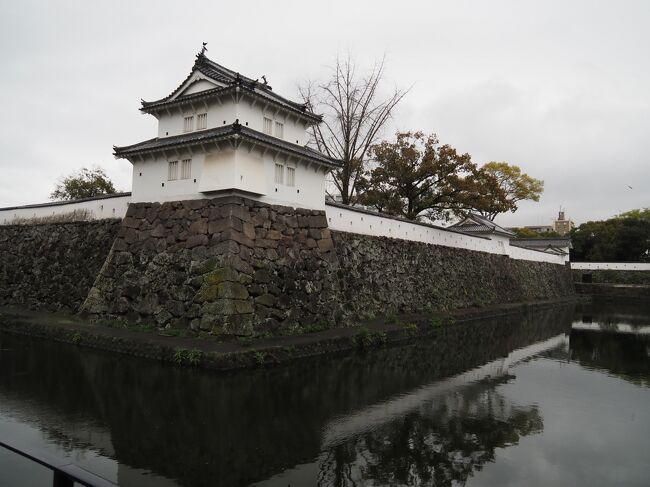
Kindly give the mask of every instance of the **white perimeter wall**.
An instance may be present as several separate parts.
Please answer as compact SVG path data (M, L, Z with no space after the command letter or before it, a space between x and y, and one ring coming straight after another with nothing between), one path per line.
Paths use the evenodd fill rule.
M633 271L650 271L650 263L604 263L600 262L596 263L587 263L571 262L571 269L582 270L610 270Z
M447 229L403 221L328 204L325 209L330 229L334 230L374 236L382 236L431 244L509 256L514 259L546 262L563 265L568 261L568 256L559 256L509 245L508 239L498 237L494 239L478 237L455 232ZM59 205L0 210L0 224L10 224L16 218L24 218L43 217L68 213L82 209L91 211L94 219L111 218L123 218L132 196L126 195L118 197L102 199ZM650 270L650 264L572 263L572 269ZM270 204L283 204L272 197L273 192L269 197L254 198ZM324 194L324 188L314 188L310 196ZM314 170L305 168L306 172ZM168 200L181 199L177 197Z
M117 197L97 199L64 204L49 205L45 204L36 206L11 209L0 209L0 224L4 225L11 224L14 220L19 219L39 218L66 214L78 210L87 210L91 212L94 219L118 218L123 218L126 213L131 198L130 194Z
M546 262L564 265L569 256L559 256L538 251L511 246L506 238L497 237L496 239L484 238L459 233L439 227L435 227L393 219L375 214L344 208L334 205L326 204L326 212L329 226L331 230L341 231L376 236L382 236L443 246L506 255L514 259Z

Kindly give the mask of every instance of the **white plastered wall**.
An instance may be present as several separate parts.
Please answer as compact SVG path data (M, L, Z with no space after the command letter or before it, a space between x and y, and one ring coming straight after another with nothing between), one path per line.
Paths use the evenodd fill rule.
M263 132L263 120L265 117L274 121L273 129L275 132L275 120L284 124L282 140L295 144L304 146L307 142L306 126L304 122L270 105L265 108L260 107L260 101L253 105L253 100L248 97L244 97L237 105L237 117L241 124L259 132Z
M162 138L179 135L184 133L184 117L189 116L194 116L194 123L196 128L197 119L197 115L203 113L207 113L206 128L210 129L234 123L238 117L237 110L238 104L231 100L224 100L220 103L213 100L205 107L198 106L194 109L190 107L177 108L170 114L165 113L158 116L158 137Z
M595 262L586 263L580 262L571 262L571 269L582 270L609 270L632 271L650 271L650 263L617 263Z
M213 153L192 155L188 152L176 154L172 157L161 156L134 163L132 190L134 202L159 202L190 199L213 198L219 192L234 190L250 198L271 204L279 204L296 208L325 209L325 170L319 165L307 165L294 159L289 161L281 155L276 158L258 148L248 151L248 145L244 144L237 149L224 149ZM168 181L168 166L170 161L178 161L178 171L179 177L181 172L181 160L192 159L191 179ZM283 165L284 183L275 183L275 162ZM290 187L287 183L287 167L293 167L295 171L295 185Z
M132 202L158 202L191 199L204 197L199 192L199 183L203 166L204 154L181 153L168 157L160 156L142 161L136 161L133 165L132 196ZM185 179L169 180L169 162L178 161L178 176L181 176L182 159L191 159L191 178Z
M74 211L84 210L90 212L90 219L123 218L126 213L131 197L130 195L118 196L120 197L107 198L64 204L45 204L36 206L7 209L0 209L0 224L4 225L11 224L18 219L42 218L68 214Z
M514 259L546 262L564 265L567 259L563 256L559 256L542 252L510 246L507 239L498 237L494 239L477 237L459 233L442 228L408 222L361 211L357 211L327 204L326 211L329 227L333 230L376 236L382 236L431 244L509 256Z

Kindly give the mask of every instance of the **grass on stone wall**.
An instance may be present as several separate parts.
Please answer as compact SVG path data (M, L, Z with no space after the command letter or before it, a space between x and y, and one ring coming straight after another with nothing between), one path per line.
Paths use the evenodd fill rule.
M42 217L34 217L26 218L16 217L9 222L10 225L29 225L53 223L63 223L85 221L89 221L94 219L94 215L92 211L87 209L78 209L70 212Z

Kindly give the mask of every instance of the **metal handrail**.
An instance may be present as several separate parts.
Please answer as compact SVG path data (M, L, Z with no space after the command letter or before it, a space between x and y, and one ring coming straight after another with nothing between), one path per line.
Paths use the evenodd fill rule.
M41 465L53 471L53 480L52 487L73 487L75 482L87 487L115 487L117 485L70 462L50 455L44 452L26 448L19 448L0 441L0 446L17 454Z

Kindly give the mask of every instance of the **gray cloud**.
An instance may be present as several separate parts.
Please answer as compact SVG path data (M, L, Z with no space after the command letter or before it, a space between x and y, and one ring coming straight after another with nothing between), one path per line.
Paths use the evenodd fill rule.
M562 204L576 221L606 217L631 207L650 206L649 119L650 61L645 51L650 35L645 27L650 17L650 3L641 0L621 3L597 1L550 2L476 1L442 2L308 2L290 1L237 3L195 2L190 6L177 2L146 2L25 1L0 3L0 102L4 108L0 113L0 206L45 201L58 177L89 164L104 167L121 189L130 189L130 163L112 159L112 144L130 144L155 136L155 119L138 114L139 98L154 99L168 94L187 74L202 40L209 42L209 55L218 62L255 77L265 73L277 91L295 97L297 84L308 78L322 78L338 53L350 53L366 66L386 52L388 85L414 86L385 135L390 137L392 129L418 129L438 133L441 140L471 154L478 163L503 159L546 181L546 191L541 203L524 203L518 213L501 217L502 224L548 223Z

